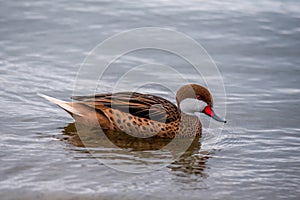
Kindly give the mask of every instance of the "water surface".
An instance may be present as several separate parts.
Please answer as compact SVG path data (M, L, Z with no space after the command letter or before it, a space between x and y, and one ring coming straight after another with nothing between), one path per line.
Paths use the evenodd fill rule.
M299 199L300 165L300 116L298 111L300 106L300 89L299 85L300 65L299 53L300 41L300 5L298 1L263 0L259 2L230 0L225 3L217 0L206 2L190 1L186 2L172 1L112 1L80 0L75 2L66 0L44 1L25 0L20 2L8 1L0 2L0 121L1 125L0 154L0 190L2 199L70 199L74 198L95 199L274 199ZM67 114L39 97L35 93L40 92L66 100L72 95L72 91L78 69L85 57L98 43L121 31L148 26L165 27L185 33L204 46L218 66L222 75L227 95L227 123L221 135L216 138L206 134L191 149L188 156L153 172L135 174L119 172L102 164L77 143L76 134L68 129L73 121ZM137 64L150 62L154 59L160 59L168 64L181 65L185 69L185 63L171 59L165 53L161 56L144 52L127 57L114 64L121 69L129 69ZM98 156L106 158L112 164L121 165L124 160L117 151L98 149ZM173 95L153 87L144 89L174 101ZM112 71L98 91L107 92L114 77ZM198 82L195 77L190 76L191 82ZM157 158L163 158L164 154L159 154ZM211 140L215 146L210 148ZM131 156L129 163L135 160ZM157 159L158 164L164 159ZM174 84L181 85L172 79Z

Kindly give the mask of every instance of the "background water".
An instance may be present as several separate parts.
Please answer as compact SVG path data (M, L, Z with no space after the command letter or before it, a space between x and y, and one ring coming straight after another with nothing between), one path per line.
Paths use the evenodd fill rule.
M26 0L22 1L0 1L0 122L1 126L0 167L0 185L1 199L96 199L266 199L300 199L300 193L300 117L299 113L300 99L299 77L300 73L300 2L291 0L286 1L264 0L258 2L232 0L224 2L215 0L211 1L126 1L67 0L41 1ZM116 33L130 29L151 26L165 27L179 31L191 37L204 46L218 66L222 75L227 95L227 117L228 121L214 150L205 155L200 148L194 150L190 156L153 172L138 174L122 173L106 167L88 154L75 142L64 140L70 132L64 128L74 121L65 113L36 95L38 91L64 100L71 96L76 74L82 61L95 45ZM121 162L117 157L117 153L113 151L102 154L117 165ZM128 68L135 65L136 60L125 59L119 62L120 67ZM107 88L111 84L107 80L102 87ZM208 146L206 140L201 139L202 146ZM163 94L172 101L173 95ZM147 88L159 94L159 89ZM112 73L106 77L115 77Z

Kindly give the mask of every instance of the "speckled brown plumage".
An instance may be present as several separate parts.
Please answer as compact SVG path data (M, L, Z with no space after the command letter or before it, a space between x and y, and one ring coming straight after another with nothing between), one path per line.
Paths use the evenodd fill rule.
M128 92L120 92L122 93L106 94L99 94L92 96L77 96L71 97L77 102L64 102L69 106L70 106L79 113L75 113L66 109L62 103L54 102L69 112L76 121L87 126L95 126L100 125L102 129L110 130L121 131L133 136L146 138L154 136L163 138L186 137L192 137L201 135L202 129L201 123L198 117L186 114L180 111L178 107L171 102L163 98L154 95ZM195 84L191 84L180 87L176 95L177 105L186 98L193 98L201 100L212 106L213 102L212 98L208 90L201 86Z

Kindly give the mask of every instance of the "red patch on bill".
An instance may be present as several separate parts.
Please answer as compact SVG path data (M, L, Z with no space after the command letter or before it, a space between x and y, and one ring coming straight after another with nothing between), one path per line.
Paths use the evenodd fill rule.
M205 113L210 116L212 117L214 114L214 113L210 106L206 106L204 110L204 114Z

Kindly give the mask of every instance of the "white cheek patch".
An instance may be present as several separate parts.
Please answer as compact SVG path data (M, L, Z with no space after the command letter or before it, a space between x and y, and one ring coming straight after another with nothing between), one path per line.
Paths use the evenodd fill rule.
M179 107L180 105L180 110L186 114L191 115L195 115L195 112L202 112L207 105L208 104L200 100L193 98L187 98L182 101L181 100Z

